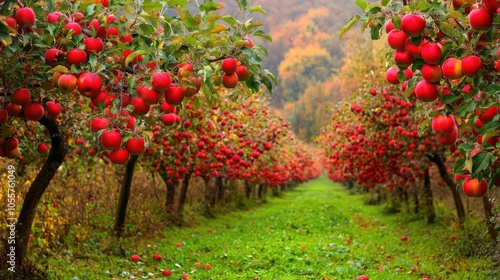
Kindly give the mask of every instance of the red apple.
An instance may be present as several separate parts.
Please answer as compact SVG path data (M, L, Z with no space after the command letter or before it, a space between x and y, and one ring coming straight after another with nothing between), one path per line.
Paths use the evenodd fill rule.
M45 54L45 62L49 65L54 67L57 62L57 61L63 58L64 54L62 51L56 48L52 48L48 50L47 50Z
M439 64L442 52L442 48L440 44L434 43L427 43L422 46L421 54L422 58L426 63L431 64Z
M63 16L66 21L67 19L62 12L52 12L48 14L46 18L49 23L57 23Z
M428 82L434 83L440 81L442 77L442 74L441 67L438 65L424 64L421 69L421 73L423 78Z
M104 149L111 150L115 150L121 147L122 141L122 137L119 131L115 130L111 131L107 130L102 133L101 138L101 145L102 145Z
M70 74L61 74L57 80L57 83L58 87L62 92L67 93L71 92L76 88L78 80L77 79L74 75Z
M81 64L86 62L87 58L87 55L85 51L83 50L77 49L73 49L69 51L68 51L66 55L66 59L69 64L73 64L77 66Z
M16 20L12 17L8 17L5 19L6 25L15 30L17 30L17 24Z
M403 31L396 29L392 29L394 30L390 31L387 37L387 41L390 47L396 50L405 50L405 46L408 38L404 31Z
M409 34L413 37L417 37L421 35L423 32L426 26L426 22L423 16L409 13L404 15L401 20L401 29L405 32Z
M127 140L126 143L126 147L129 153L133 155L138 155L144 153L146 148L145 147L145 141L143 137L139 136L137 137L133 137Z
M3 147L8 150L16 149L18 147L19 143L19 142L18 138L14 137L10 137L6 139L4 144L1 146L5 146Z
M86 73L81 74L77 81L78 85L78 89L80 93L81 94L86 97L93 98L91 97L96 97L101 91L103 84L103 82L101 78L97 75L93 73L88 72L84 72Z
M407 236L401 236L400 240L401 238L401 241L407 241Z
M33 26L34 26L36 20L36 16L34 12L31 8L27 7L23 8L21 8L16 11L15 15L15 19L18 25L22 28L27 28Z
M450 115L444 115L438 114L440 115L437 115L433 118L431 123L431 127L434 132L435 133L439 135L450 135L453 131L457 129L457 128L454 117Z
M462 66L462 62L460 59L454 58L449 58L444 61L444 62L442 66L442 73L445 78L452 79L459 79L463 77Z
M483 64L481 58L475 55L471 55L464 57L462 60L462 73L468 76L473 76L473 77L477 76L480 69L483 68Z
M52 118L59 116L61 112L61 105L52 101L48 101L45 103L47 110L47 115Z
M165 125L170 126L174 124L175 124L176 120L176 115L172 113L167 113L169 114L163 114L161 118L162 123Z
M369 280L368 276L364 275L360 275L362 276L359 276L355 279L358 280Z
M6 107L5 108L8 113L8 115L13 116L17 116L21 113L22 109L22 106L12 103L7 103Z
M399 81L398 74L400 71L400 69L396 67L390 67L386 72L385 76L387 81L392 84L397 84L402 83ZM411 69L408 69L404 70L404 73L408 81L409 78L410 80L413 75L413 72L412 74Z
M395 28L394 26L394 22L393 24L392 19L391 19L387 21L385 25L385 31L387 34Z
M396 50L394 54L394 60L397 66L405 68L409 66L413 63L414 59L414 57L412 56L404 50Z
M160 101L161 95L162 94L158 91L154 89L151 89L147 87L143 87L141 91L141 97L143 100L145 104L151 105L156 104Z
M68 22L64 27L65 31L66 30L74 32L71 34L75 36L82 34L82 29L79 23L75 22Z
M417 83L415 90L416 97L420 100L426 102L431 102L437 99L438 95L438 88L436 84L428 82L424 80Z
M140 260L140 257L137 255L132 255L131 257L131 261L136 262Z
M498 13L497 12L498 8L500 8L500 1L496 0L483 0L482 2L485 9L492 14Z
M229 88L235 88L238 82L238 75L235 73L230 74L224 73L222 76L222 83L224 87Z
M416 45L412 43L412 38L408 38L405 47L405 51L409 54L416 58L421 58L421 53L422 47L426 42L426 40L420 40L420 44Z
M171 275L171 271L167 269L163 270L162 274L165 276L170 276Z
M454 129L451 134L447 135L437 135L437 139L440 144L447 146L455 144L456 140L457 142L458 134L458 129Z
M145 103L143 99L140 97L135 97L131 99L131 103L134 108L134 110L130 113L135 116L139 116L144 115L148 113L150 109L150 105Z
M184 98L184 90L180 87L174 84L173 83L165 93L165 101L169 104L173 105L177 105L181 104Z
M235 72L237 68L238 65L236 59L232 58L227 58L223 60L221 66L222 71L226 73L227 74L231 74Z
M483 124L491 121L494 117L500 113L500 106L495 105L491 105L493 106L490 106L485 109L476 109L476 115L478 115L478 118Z
M0 109L0 124L4 124L8 122L8 114L7 110L3 109Z
M164 92L169 89L172 80L170 74L166 72L157 72L159 73L154 73L151 78L151 84L154 89L159 92Z
M483 30L487 30L491 27L493 22L493 18L491 14L484 8L480 8L471 11L468 17L470 26L475 30L481 31Z
M201 86L201 77L197 76L189 76L191 77L181 79L181 86L184 92L185 97L190 97L196 94L200 90Z
M166 102L163 102L161 106L161 108L162 112L171 113L175 113L176 109L176 106L170 104Z
M94 117L91 122L90 128L92 132L98 132L98 131L103 129L107 129L109 125L109 120L106 118L104 118Z
M19 88L13 92L12 99L12 101L16 104L21 105L25 105L29 103L31 98L31 96L30 91L26 88Z
M249 79L250 78L250 74L247 67L243 65L239 65L236 70L236 74L238 75L238 80L241 81L245 81Z
M153 257L155 260L161 260L161 255L159 254L154 254Z
M37 152L38 152L42 154L44 154L48 152L48 146L46 144L42 143L40 143L37 147Z
M24 117L29 120L33 120L37 121L41 119L44 115L44 109L42 105L38 103L29 103L25 105L24 110Z
M85 50L88 53L97 53L101 52L104 48L104 44L101 38L95 38L89 37L84 40Z
M466 178L463 183L462 185L462 189L465 195L471 197L481 197L485 195L488 190L488 185L487 181L483 178L480 183L478 179L470 178Z

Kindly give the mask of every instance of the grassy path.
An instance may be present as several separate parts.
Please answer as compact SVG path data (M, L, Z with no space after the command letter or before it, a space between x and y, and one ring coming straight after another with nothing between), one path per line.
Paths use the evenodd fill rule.
M162 269L170 269L172 274L168 279L180 279L182 273L189 273L189 279L352 279L363 274L368 275L370 279L421 279L426 276L432 279L495 279L494 275L487 275L489 260L465 259L455 259L444 241L452 234L445 228L438 225L428 227L422 222L402 222L401 217L382 215L380 207L363 205L363 196L349 194L341 187L330 182L323 177L305 184L279 198L271 198L268 203L251 211L238 212L213 220L204 220L195 228L175 228L166 230L166 238L129 253L141 255L143 262L132 263L129 258L104 256L97 256L84 261L75 259L69 261L62 257L51 264L53 271L64 271L63 275L57 273L57 279L103 279L162 279ZM162 258L159 262L151 258L155 252L161 254ZM400 241L403 235L408 237L408 241ZM206 263L210 265L210 269L205 268ZM182 243L178 248L175 243Z

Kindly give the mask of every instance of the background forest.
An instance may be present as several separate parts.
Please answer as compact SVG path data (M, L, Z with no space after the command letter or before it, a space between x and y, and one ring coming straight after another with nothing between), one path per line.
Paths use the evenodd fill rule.
M293 130L300 139L310 141L328 121L330 113L327 108L352 92L357 90L364 77L358 73L382 73L378 69L384 66L385 43L377 42L372 42L368 37L353 29L340 41L338 37L340 30L353 14L359 13L359 9L353 1L344 0L340 1L320 0L305 1L297 0L276 1L272 0L256 0L251 3L262 6L267 14L261 16L264 23L264 28L274 38L272 43L261 41L257 38L251 38L266 46L269 52L265 67L277 74L279 81L279 87L273 92L271 105L293 126ZM237 14L238 7L233 1L225 0L225 8L232 14ZM283 9L284 4L287 8Z

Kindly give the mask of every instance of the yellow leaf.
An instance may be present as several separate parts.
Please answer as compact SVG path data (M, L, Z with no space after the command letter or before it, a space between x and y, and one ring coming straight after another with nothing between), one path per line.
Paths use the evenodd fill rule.
M217 25L211 32L212 33L219 33L223 31L227 30L226 26L225 26L221 24Z
M217 9L220 9L224 8L224 5L220 3L219 2L216 6Z

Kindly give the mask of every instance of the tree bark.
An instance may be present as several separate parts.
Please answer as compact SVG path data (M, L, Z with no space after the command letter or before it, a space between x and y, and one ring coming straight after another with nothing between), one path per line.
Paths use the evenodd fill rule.
M244 183L245 187L245 192L247 200L250 200L251 190L251 185L249 181L245 181Z
M132 155L128 161L126 167L125 175L125 179L122 185L119 196L116 219L114 227L115 234L119 239L123 232L125 224L127 209L128 201L129 201L131 185L134 171L135 167L138 157L138 155Z
M424 204L427 221L428 225L435 222L436 215L435 210L433 203L433 195L431 187L431 183L430 179L429 168L427 167L424 172L424 178L423 199L423 204Z
M448 187L452 193L457 213L457 215L460 226L462 226L465 221L465 209L463 205L462 201L456 187L456 184L446 169L443 160L439 154L433 153L432 155L428 155L429 159L434 163L435 163L438 168L441 177L445 182Z
M216 203L218 202L224 204L225 193L226 185L223 178L221 177L217 177L216 180L217 191L216 200L215 204Z
M263 186L264 184L262 183L258 185L257 194L258 199L261 200L262 200L263 188L264 188Z
M494 243L498 242L497 240L498 236L498 232L495 226L494 217L494 211L493 213L491 202L490 202L488 194L486 194L482 197L483 203L483 207L485 212L486 222L488 232L493 240Z
M175 212L175 195L176 187L178 186L178 182L176 179L172 179L168 176L165 164L163 163L162 163L159 174L166 186L167 190L166 194L165 207L167 215L172 216Z
M190 172L188 172L185 177L182 183L177 211L177 215L180 217L182 217L186 199L187 197L187 193L189 185L189 181L192 173Z
M68 145L67 140L64 135L59 130L59 126L56 121L50 119L44 116L39 121L49 132L51 139L51 148L48 156L40 171L30 187L24 199L23 205L16 225L16 242L15 247L16 261L16 268L21 269L27 254L28 243L32 225L36 214L37 207L43 194L62 163L68 151ZM8 248L13 245L8 245Z
M417 214L419 213L419 195L418 188L415 183L414 187L413 185L414 191L414 213Z
M210 179L204 179L205 187L204 194L203 211L203 215L208 218L212 218L214 217L211 211L210 202L211 197L210 188Z

